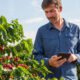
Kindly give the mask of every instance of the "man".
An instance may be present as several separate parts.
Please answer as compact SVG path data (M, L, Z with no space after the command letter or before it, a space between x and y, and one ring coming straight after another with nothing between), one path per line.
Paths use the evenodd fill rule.
M80 63L80 31L78 26L72 23L67 22L64 18L63 19L61 15L62 9L62 7L61 0L43 0L42 5L42 9L44 10L45 14L49 21L48 23L39 28L38 32L37 33L35 41L33 54L35 55L35 60L36 58L39 62L42 58L43 60L44 58L45 64L49 70L50 70L55 74L51 74L47 75L46 79L54 77L60 78L61 76L65 79L63 80L78 80L77 75L76 63ZM66 54L70 53L69 58L65 58L61 59L62 57L63 56L59 56L57 55L61 53Z

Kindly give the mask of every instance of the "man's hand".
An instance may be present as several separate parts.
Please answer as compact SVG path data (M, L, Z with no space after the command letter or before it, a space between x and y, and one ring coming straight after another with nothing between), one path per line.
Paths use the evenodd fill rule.
M56 56L52 56L49 60L49 64L50 66L58 68L59 67L64 64L67 60L65 58L60 60L61 56L54 55Z
M69 63L76 61L77 60L77 56L75 54L71 54L68 60L68 62L71 62Z

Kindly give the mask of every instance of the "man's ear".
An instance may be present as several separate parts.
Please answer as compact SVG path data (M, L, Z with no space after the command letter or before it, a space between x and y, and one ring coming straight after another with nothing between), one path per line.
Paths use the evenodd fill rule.
M62 12L62 6L59 7L60 12Z

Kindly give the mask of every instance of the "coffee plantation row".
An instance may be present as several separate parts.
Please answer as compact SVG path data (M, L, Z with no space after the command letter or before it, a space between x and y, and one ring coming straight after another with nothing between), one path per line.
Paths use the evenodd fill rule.
M45 78L48 73L53 73L49 71L44 64L44 62L42 59L40 63L34 59L34 56L32 54L33 46L32 39L25 39L25 38L22 25L18 22L18 19L13 20L9 23L5 17L4 16L0 16L0 80L46 80ZM80 75L80 68L78 65L78 75ZM58 80L57 78L53 78L51 79L47 79L50 80ZM43 76L44 77L40 77L39 74L40 72ZM62 76L60 79L61 80L63 80ZM79 78L80 80L80 77Z

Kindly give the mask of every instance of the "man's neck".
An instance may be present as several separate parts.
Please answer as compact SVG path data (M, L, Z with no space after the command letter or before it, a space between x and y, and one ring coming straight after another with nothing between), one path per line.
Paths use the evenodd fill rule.
M60 18L57 22L56 21L54 25L55 27L56 28L59 30L61 30L63 26L64 21L63 18Z

